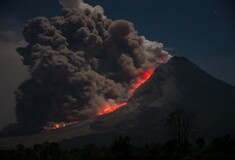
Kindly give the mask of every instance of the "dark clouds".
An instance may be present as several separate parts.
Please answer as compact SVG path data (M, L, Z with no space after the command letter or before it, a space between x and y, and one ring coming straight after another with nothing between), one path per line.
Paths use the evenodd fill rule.
M137 1L134 4L132 0L121 0L117 1L103 0L93 1L95 0L84 0L91 5L99 4L105 8L106 15L115 19L125 18L133 22L141 35L145 35L149 39L163 42L165 47L176 48L176 49L170 53L179 56L183 56L188 58L197 64L210 74L233 85L235 84L234 66L235 52L235 29L235 17L235 5L234 0L220 1L222 0L209 0L187 1L157 0ZM2 16L7 17L12 16L22 21L37 16L51 17L60 14L60 8L58 0L36 0L32 1L26 0L17 1L13 0L1 0L0 11ZM9 24L0 22L1 26L3 25L11 27Z
M167 52L163 50L163 45L160 43L149 41L143 37L139 36L132 23L124 20L119 20L113 21L104 15L102 7L98 6L93 7L81 1L73 0L68 1L61 1L63 8L63 16L54 17L49 20L44 17L37 17L29 20L24 29L23 34L28 45L22 48L18 48L18 52L23 58L23 63L28 67L31 78L20 85L17 95L17 119L23 124L27 126L29 122L35 124L40 124L46 121L65 121L78 120L96 115L99 110L105 105L115 106L117 104L127 100L131 87L135 81L146 70L150 68L154 68L160 63L164 63L171 57ZM29 112L32 116L28 116Z

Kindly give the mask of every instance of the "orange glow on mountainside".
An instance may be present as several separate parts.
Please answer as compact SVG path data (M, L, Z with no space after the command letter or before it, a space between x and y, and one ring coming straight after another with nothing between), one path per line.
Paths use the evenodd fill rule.
M132 85L130 90L129 91L129 95L127 100L131 97L133 92L144 83L150 78L153 73L155 69L156 68L148 68L147 70L143 71L144 72L140 75L141 76L137 78ZM97 113L97 115L102 115L110 113L126 105L128 103L126 102L122 102L122 103L114 105L110 105L102 107L102 110Z
M126 105L127 103L127 101L132 95L134 91L149 79L153 73L155 68L148 68L141 73L139 77L138 77L132 82L132 86L131 86L129 91L128 92L128 97L126 101L123 102L118 104L113 101L110 102L101 107L102 108L98 110L95 115L102 115L110 113ZM75 122L62 122L58 123L52 122L48 122L46 126L43 127L44 130L52 130L61 128L78 123L78 121L73 121Z
M124 102L113 106L104 106L102 110L103 111L98 112L97 115L102 115L110 113L126 105L127 103L128 102Z
M48 131L48 130L52 130L61 128L71 125L78 123L78 121L74 121L72 122L62 122L58 123L52 122L48 122L46 126L43 127L43 130Z
M132 93L139 87L149 79L153 73L155 69L156 68L149 68L143 72L140 76L141 77L138 77L135 81L137 82L133 83L133 84L130 90L130 93Z

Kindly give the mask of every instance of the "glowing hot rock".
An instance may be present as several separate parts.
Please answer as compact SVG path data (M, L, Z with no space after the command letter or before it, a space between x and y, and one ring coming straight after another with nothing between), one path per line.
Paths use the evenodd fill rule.
M131 87L131 89L129 91L129 95L128 99L129 99L134 91L144 83L150 78L154 71L154 68L148 68L146 71L145 69L141 75L140 73L140 76L136 79L135 80ZM112 105L107 105L101 108L103 109L96 114L98 115L102 115L110 113L126 105L128 103L126 102L121 102L123 103Z
M98 112L97 115L100 115L107 114L116 110L126 105L128 103L126 102L122 102L124 103L117 104L113 106L104 106L102 110L103 111Z
M130 90L130 93L132 93L144 83L150 78L153 73L155 69L156 68L148 68L148 69L143 71L143 72L135 81L132 86Z
M46 126L43 127L43 130L46 131L56 129L62 128L70 125L77 124L78 122L79 121L74 121L72 122L62 122L58 123L52 122L47 122Z

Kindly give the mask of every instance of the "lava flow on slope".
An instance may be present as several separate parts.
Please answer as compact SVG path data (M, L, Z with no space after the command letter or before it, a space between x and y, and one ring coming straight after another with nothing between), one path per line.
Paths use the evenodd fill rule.
M119 103L115 103L117 102L112 101L112 103L108 103L98 108L100 108L96 113L95 115L98 116L108 114L120 108L125 106L126 105L128 100L132 95L137 88L138 88L150 78L153 73L155 68L152 67L145 70L141 73L139 77L136 78L132 84L133 84L130 88L130 89L128 93L128 97L126 101ZM45 127L44 125L43 130L49 130L62 128L64 127L78 123L78 121L74 121L70 122L59 122L61 123L49 122Z
M71 122L62 122L58 123L52 122L47 122L47 123L43 128L44 131L52 130L61 128L75 124L79 123L77 122L79 121L75 121Z
M153 73L155 68L151 67L153 68L149 68L143 71L137 79L135 79L133 84L130 89L128 94L128 98L127 100L132 96L133 92L149 79ZM97 115L102 115L110 113L126 105L127 104L126 100L125 102L119 103L120 104L115 103L112 105L104 105L98 113L97 111Z
M149 68L143 71L140 75L135 81L132 86L130 90L130 93L129 93L131 97L131 94L144 83L150 78L153 73L155 69L156 68L151 67L153 68Z

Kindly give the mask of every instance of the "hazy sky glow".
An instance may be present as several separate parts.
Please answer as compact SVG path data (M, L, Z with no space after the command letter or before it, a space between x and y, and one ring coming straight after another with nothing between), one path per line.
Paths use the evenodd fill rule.
M137 30L148 39L162 42L167 50L173 55L186 57L198 65L203 69L215 77L235 86L235 28L235 6L233 0L199 0L195 1L153 0L138 1L128 0L111 1L109 0L84 0L91 5L100 5L104 8L106 16L112 19L126 19L132 22ZM21 35L21 31L24 23L30 18L37 16L42 16L49 17L56 16L61 14L59 0L36 0L32 1L28 0L2 0L0 3L0 57L0 73L2 76L0 86L0 111L1 115L0 128L9 121L13 121L14 117L13 113L14 99L13 95L14 91L27 75L27 71L21 64L20 57L13 49L25 43Z

